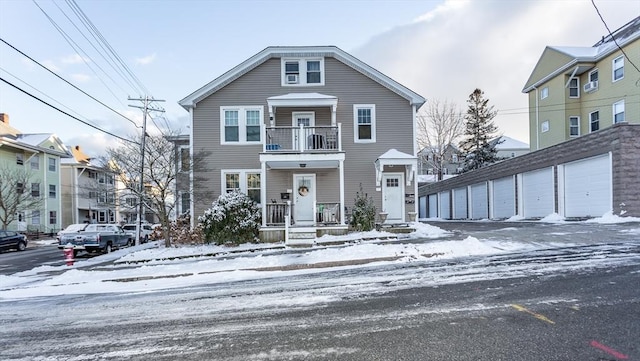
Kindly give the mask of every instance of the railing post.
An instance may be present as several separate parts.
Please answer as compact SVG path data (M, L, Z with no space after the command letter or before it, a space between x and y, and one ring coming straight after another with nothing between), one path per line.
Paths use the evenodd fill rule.
M289 243L288 242L289 237L289 233L290 217L291 201L287 201L286 209L285 214L285 244Z
M298 149L302 152L306 151L305 150L305 142L304 131L304 127L301 123L299 126L298 135Z

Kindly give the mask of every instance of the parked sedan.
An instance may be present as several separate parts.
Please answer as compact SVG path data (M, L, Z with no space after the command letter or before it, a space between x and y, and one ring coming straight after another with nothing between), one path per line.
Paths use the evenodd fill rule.
M11 249L15 249L19 251L23 251L26 249L28 241L26 236L22 234L18 233L14 231L0 230L0 250Z

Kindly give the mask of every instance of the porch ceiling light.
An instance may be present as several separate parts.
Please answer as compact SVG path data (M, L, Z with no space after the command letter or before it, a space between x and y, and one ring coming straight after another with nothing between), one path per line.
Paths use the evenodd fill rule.
M306 166L306 164L305 163L301 163L299 164L300 168L305 168Z

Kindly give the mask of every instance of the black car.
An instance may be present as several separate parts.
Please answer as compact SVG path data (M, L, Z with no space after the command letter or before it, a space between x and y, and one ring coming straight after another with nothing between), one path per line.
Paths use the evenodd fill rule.
M19 251L23 251L26 249L28 241L26 236L14 231L0 230L0 250L11 249L15 249Z

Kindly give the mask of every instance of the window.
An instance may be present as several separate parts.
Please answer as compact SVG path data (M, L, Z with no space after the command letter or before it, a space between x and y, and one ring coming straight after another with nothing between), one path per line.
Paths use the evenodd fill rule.
M16 153L16 164L19 165L23 165L24 163L24 155L20 153Z
M92 170L88 171L88 176L90 179L94 179L97 178L97 175L95 171L90 171Z
M592 71L589 74L588 79L589 77L589 82L597 82L598 80L598 70L596 69Z
M23 194L24 192L24 184L19 182L16 185L16 192L19 194Z
M229 193L235 190L245 193L248 197L258 204L261 204L261 175L259 170L228 170L222 172L223 180L223 193Z
M281 86L309 86L324 85L324 58L283 59L281 64L282 72Z
M97 192L93 191L90 191L89 194L89 199L93 200L97 200Z
M541 127L541 133L548 132L550 128L549 121L550 120L545 120L547 121L542 122Z
M575 137L580 135L580 129L579 125L580 121L580 118L576 116L572 116L570 117L569 118L569 133L571 137Z
M625 105L624 100L623 100L613 104L613 122L614 124L618 123L626 121L625 120Z
M548 87L545 87L541 89L540 95L540 99L544 99L548 97L549 93L549 91Z
M454 163L458 163L459 161L458 155L456 154L452 154L452 162Z
M106 182L105 178L105 174L103 173L99 173L98 176L98 181L100 184L104 184Z
M39 155L35 155L31 157L30 164L32 170L39 170L40 160L40 159Z
M572 98L579 98L580 94L579 93L579 79L577 78L572 78L569 83L569 97Z
M34 197L40 197L40 184L38 183L32 183L31 186L31 196Z
M56 198L56 185L49 184L49 198Z
M106 223L107 216L106 211L99 211L98 214L98 222L101 223Z
M99 192L98 195L98 203L106 203L106 200L107 196L106 192Z
M376 130L375 109L375 105L360 105L356 104L354 107L354 142L376 142Z
M221 107L222 128L221 131L223 134L222 139L222 144L229 144L234 143L238 144L257 143L261 142L261 126L263 118L263 108L259 106L253 106L249 107Z
M599 130L599 111L596 111L589 114L590 122L590 131L593 132Z
M112 185L114 184L114 178L113 174L106 174L105 176L107 183L107 184Z
M56 172L56 159L54 158L48 158L48 170L52 172Z
M179 150L179 171L183 171L185 172L189 171L190 167L190 149L186 146L181 146Z
M180 207L181 214L184 214L190 211L190 194L187 192L182 192L181 195L181 209Z
M108 211L109 217L109 222L111 223L115 223L115 213L111 210Z
M131 207L135 207L136 205L136 198L132 197L129 197L125 199L125 202L126 206Z
M38 210L33 210L31 213L31 221L32 225L39 225L40 223L40 211Z
M50 211L49 214L49 223L50 225L54 225L57 224L57 215L56 211Z
M613 60L613 64L612 69L613 70L612 77L612 81L615 82L623 78L624 76L624 58L625 57L621 56Z

